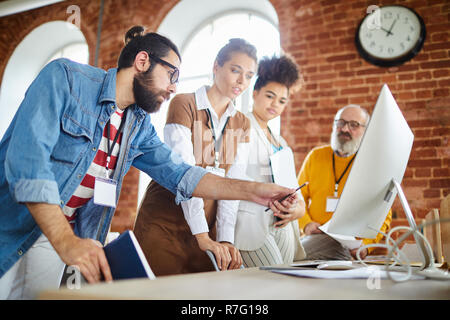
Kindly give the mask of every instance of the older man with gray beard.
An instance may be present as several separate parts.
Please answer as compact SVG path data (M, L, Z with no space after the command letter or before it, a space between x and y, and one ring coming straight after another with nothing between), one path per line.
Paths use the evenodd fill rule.
M369 113L358 105L351 104L340 109L335 115L330 145L316 147L308 154L303 164L298 177L299 183L310 182L302 191L307 206L305 215L299 221L299 225L306 236L301 241L307 255L306 259L335 260L349 260L356 257L356 252L358 248L350 250L339 243L321 231L319 227L327 222L332 216L346 181L370 118ZM392 214L390 210L380 231L386 232L389 227ZM362 245L379 242L382 237L381 232L376 239L363 239ZM363 259L371 251L372 247L368 250L364 248L360 254Z

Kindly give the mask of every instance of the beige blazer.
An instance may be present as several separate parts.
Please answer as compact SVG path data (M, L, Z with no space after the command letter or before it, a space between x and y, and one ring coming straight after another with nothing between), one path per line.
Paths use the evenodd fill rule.
M134 230L137 239L156 276L197 272L213 271L214 269L209 258L200 248L185 219L181 205L175 204L175 195L156 182L152 180L141 203ZM192 133L193 150L200 150L196 159L196 165L204 167L214 165L214 151L211 147L213 140L206 111L197 109L195 94L180 94L174 97L169 106L166 124L180 124L190 129ZM249 138L247 134L250 124L244 114L238 112L230 118L227 127L223 135L223 142L221 146L221 155L226 160L221 162L220 167L228 171L236 154L238 143L246 143ZM204 199L204 210L209 230L210 239L216 239L216 222L217 200Z
M235 231L235 247L241 250L252 251L261 248L269 234L269 228L275 221L272 211L265 212L266 207L249 201L240 201L236 222ZM252 113L245 114L250 120L251 129L250 132L250 146L249 159L246 174L246 179L259 182L269 183L273 182L272 173L270 166L270 156L274 153L271 145ZM298 244L300 247L300 235L297 222L292 221ZM275 137L283 147L288 147L286 141L280 136Z

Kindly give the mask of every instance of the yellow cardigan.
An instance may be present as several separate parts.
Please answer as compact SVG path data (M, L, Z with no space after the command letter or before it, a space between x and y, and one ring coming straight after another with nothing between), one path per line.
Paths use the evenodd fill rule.
M326 223L332 216L332 212L325 212L326 204L326 197L333 196L335 183L333 171L332 158L333 151L330 145L313 148L304 161L298 177L298 181L300 185L308 180L308 185L301 189L306 205L306 211L304 216L298 220L300 228L303 230L306 225L313 221L322 224ZM336 175L338 179L344 171L352 157L343 158L335 155L335 159ZM390 210L380 230L385 233L389 228L392 218L392 210ZM349 168L341 180L338 187L338 196L342 195L341 194L351 168L352 163ZM375 239L363 239L363 244L377 243L382 239L383 235L379 234ZM369 248L369 254L375 248Z

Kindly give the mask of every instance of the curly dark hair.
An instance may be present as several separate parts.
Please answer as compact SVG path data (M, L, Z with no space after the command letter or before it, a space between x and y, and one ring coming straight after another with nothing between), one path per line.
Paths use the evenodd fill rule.
M254 90L257 91L266 85L270 82L276 82L285 85L289 90L300 78L300 76L297 64L288 56L284 55L280 57L274 56L271 58L267 57L263 57L259 63L258 70L258 77L256 81L254 86Z

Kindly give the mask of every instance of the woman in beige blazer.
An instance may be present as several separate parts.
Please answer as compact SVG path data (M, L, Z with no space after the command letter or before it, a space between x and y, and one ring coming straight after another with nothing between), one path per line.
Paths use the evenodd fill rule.
M304 258L305 254L300 242L300 234L297 221L305 212L305 205L300 192L298 194L278 204L278 209L285 213L274 214L271 210L266 211L266 207L246 201L240 201L235 228L235 247L239 249L245 266L249 267L290 263ZM258 72L258 78L255 84L253 96L254 100L253 111L247 115L251 125L249 158L246 171L247 179L260 182L273 182L270 160L270 156L288 146L285 140L280 136L273 134L268 125L269 121L279 116L285 109L292 89L297 87L299 76L298 68L290 58L283 56L281 57L265 58L259 63Z
M244 174L248 150L249 120L237 110L233 102L250 84L252 78L256 72L257 64L256 48L242 39L230 39L229 43L220 50L214 63L213 70L214 79L211 86L203 86L192 93L177 94L171 101L164 130L165 143L181 156L186 163L203 167L210 172L230 178L236 178ZM235 200L214 200L194 197L177 205L173 194L153 180L149 185L140 207L134 231L152 269L156 276L209 271L214 270L213 264L205 253L206 249L214 253L218 267L223 270L240 268L242 261L238 250L233 246L235 217L239 201Z

